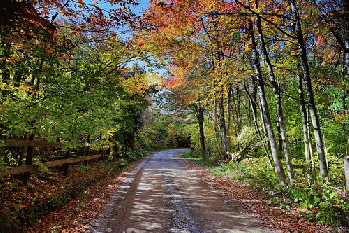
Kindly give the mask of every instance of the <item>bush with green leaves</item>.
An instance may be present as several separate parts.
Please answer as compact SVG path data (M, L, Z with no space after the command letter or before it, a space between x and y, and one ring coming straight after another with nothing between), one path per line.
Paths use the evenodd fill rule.
M182 153L182 156L189 159L196 164L203 165L212 173L217 176L227 176L238 182L247 183L263 192L267 191L271 191L274 193L267 202L271 205L276 205L283 209L288 209L291 203L297 203L302 209L307 210L302 213L310 220L316 220L320 222L334 224L338 223L342 219L346 219L349 214L349 203L339 197L335 188L335 187L328 184L324 184L314 181L310 186L308 182L300 183L302 182L295 183L289 186L280 186L272 166L270 165L269 161L266 157L254 158L246 158L240 161L231 161L228 163L223 163L218 165L210 164L208 160L203 161L202 155L201 157L197 152L187 151Z
M261 145L261 141L255 129L255 128L248 126L244 126L239 134L235 140L235 146L233 155L232 159L239 161L247 157L256 157L257 155L258 149Z
M338 194L333 190L334 188L330 186L321 184L319 183L315 183L309 186L300 183L292 185L289 189L289 196L294 202L299 203L300 207L310 210L317 209L316 218L319 222L335 223L344 216L349 214L349 204L342 199L338 199Z

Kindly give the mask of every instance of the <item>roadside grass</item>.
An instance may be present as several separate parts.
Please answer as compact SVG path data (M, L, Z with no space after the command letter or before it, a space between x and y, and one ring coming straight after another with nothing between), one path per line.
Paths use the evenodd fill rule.
M258 158L252 158L244 159L240 162L235 161L231 161L224 163L217 163L215 159L203 157L200 152L190 151L182 153L182 156L197 165L202 166L209 172L217 177L224 176L229 178L240 184L246 184L254 188L259 192L267 194L269 198L268 203L271 206L286 210L295 206L300 215L304 216L309 221L316 221L338 229L344 228L349 229L349 202L343 198L334 183L322 184L319 178L316 180L311 180L302 174L298 174L300 178L293 183L286 186L279 186L278 178L270 165L266 157Z

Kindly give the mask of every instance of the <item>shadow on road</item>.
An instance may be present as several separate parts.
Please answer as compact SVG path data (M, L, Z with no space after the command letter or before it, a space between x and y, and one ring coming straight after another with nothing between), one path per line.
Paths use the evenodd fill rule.
M271 230L260 227L258 220L251 214L242 208L241 203L235 203L228 199L218 192L205 185L192 171L188 169L178 156L182 150L171 150L156 152L145 160L133 171L129 173L127 178L124 182L119 191L115 194L112 202L109 206L109 216L96 223L94 228L89 230L89 232L188 232L194 233L207 232L272 232Z

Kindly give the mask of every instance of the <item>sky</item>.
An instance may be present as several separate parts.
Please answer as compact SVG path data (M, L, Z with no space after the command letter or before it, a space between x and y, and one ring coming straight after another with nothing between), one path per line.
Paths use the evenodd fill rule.
M135 12L136 12L141 15L141 14L145 8L146 10L150 5L148 1L149 0L140 0L140 4L139 5L134 7ZM156 72L161 76L165 75L167 71L166 69L159 69L152 67L146 67L146 63L138 60L137 62L141 67L145 67L147 69L145 70L153 69L155 73ZM133 64L133 62L131 62L131 67Z
M148 1L149 0L140 0L140 4L139 5L135 7L135 11L138 12L142 12L143 9L147 9L150 5Z
M154 72L156 72L161 76L165 75L167 71L166 69L159 69L152 67L147 67L145 62L139 60L135 60L130 62L129 61L128 67L132 67L135 62L137 62L140 66L145 68L148 72L151 68ZM135 5L132 9L136 14L141 16L143 11L143 10L147 9L150 5L148 0L139 0L140 4L136 6ZM119 30L121 31L118 34L119 37L125 40L126 40L131 37L131 34L129 33L121 32L123 30ZM107 10L111 8L110 3L107 3L101 4L102 1L99 1L99 7L100 7L105 10ZM89 4L93 4L94 0L85 0L85 2Z

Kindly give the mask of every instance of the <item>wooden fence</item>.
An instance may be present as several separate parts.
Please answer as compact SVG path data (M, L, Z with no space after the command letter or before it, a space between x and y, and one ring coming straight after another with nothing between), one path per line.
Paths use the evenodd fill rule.
M48 168L51 167L55 167L60 166L66 164L72 164L84 161L100 158L102 155L98 154L100 155L86 156L87 157L70 158L61 160L57 160L49 162L43 163L43 166ZM32 172L40 170L40 166L38 165L22 165L24 166L15 167L3 172L1 172L1 176L5 176L9 175L20 174L27 172Z
M97 154L99 155L86 156L84 157L70 158L59 160L52 161L44 163L41 165L24 165L17 167L11 168L5 171L0 172L0 176L14 175L17 174L28 173L38 171L42 168L42 165L47 168L54 167L82 162L100 158L103 157L103 154ZM64 144L60 142L49 142L42 140L23 140L11 139L7 139L2 141L4 142L3 146L0 145L1 148L8 147L29 147L27 146L44 148L45 147L62 147Z

